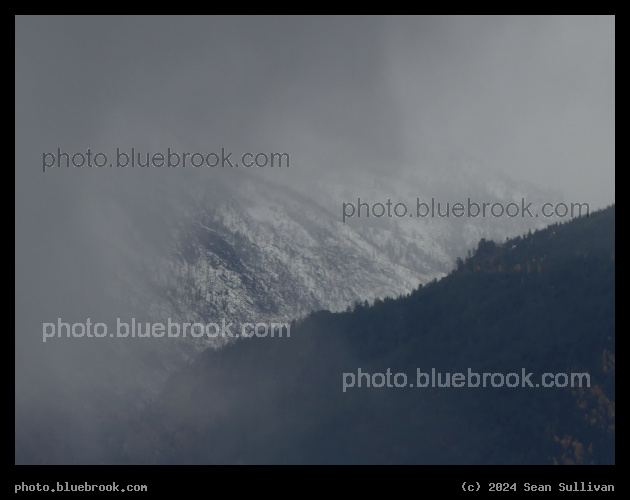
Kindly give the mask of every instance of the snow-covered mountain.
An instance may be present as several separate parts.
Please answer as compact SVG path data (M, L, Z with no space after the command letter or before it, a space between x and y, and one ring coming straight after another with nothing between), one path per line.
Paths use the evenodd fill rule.
M134 264L123 274L132 296L148 321L163 321L168 317L180 322L218 323L223 319L233 323L237 329L245 322L287 322L319 309L343 310L355 303L405 294L425 283L448 273L458 257L463 257L482 237L499 241L547 224L549 219L522 217L448 217L416 218L417 201L442 203L495 202L521 204L521 197L533 202L533 210L545 201L560 202L560 195L512 181L483 167L480 163L463 156L444 160L443 168L433 168L431 177L366 176L359 179L329 173L307 183L289 185L243 174L235 183L211 181L187 186L185 196L179 196L172 191L161 192L162 212L170 214L159 226L159 237L143 235L144 227L133 228L134 246L156 239L155 247L130 258ZM412 215L403 217L343 217L343 203L357 204L359 198L366 203L404 203ZM223 344L227 339L192 339L197 348Z

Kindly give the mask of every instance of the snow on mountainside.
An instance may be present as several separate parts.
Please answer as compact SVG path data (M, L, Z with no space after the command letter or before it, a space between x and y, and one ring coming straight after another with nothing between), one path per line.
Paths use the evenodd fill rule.
M545 202L557 203L562 201L562 194L521 182L517 183L501 173L488 168L478 161L461 155L456 157L440 158L429 177L420 172L403 177L387 176L347 179L341 171L335 179L327 179L315 190L324 193L321 204L335 207L337 217L342 218L342 203L352 203L357 209L354 216L346 218L345 225L355 231L377 248L385 252L389 259L409 269L416 274L445 273L451 269L456 258L465 256L468 250L476 247L481 238L492 239L498 242L544 226L557 220L538 217L521 216L521 206L531 203L530 209L534 215ZM486 217L454 217L451 210L450 217L438 217L437 212L445 213L447 204L451 207L460 202L466 209L469 199L472 204L501 203L504 207L513 202L520 208L517 217L494 217L488 212ZM390 216L375 217L371 212L368 217L365 205L358 217L359 201L369 205L390 203ZM417 217L418 203L432 204L433 199L436 217ZM398 216L393 212L397 203L404 204L398 213L405 216ZM422 214L427 207L421 207ZM510 209L513 214L514 205Z
M442 272L437 270L424 272L415 271L391 259L384 251L362 237L358 232L346 227L322 206L309 199L268 184L241 183L238 193L228 193L217 205L211 196L199 199L188 211L178 227L170 257L161 264L169 270L159 284L173 313L188 321L217 322L224 317L238 326L245 322L289 321L318 309L341 310L355 302L388 296L393 297L417 288L418 284L440 276Z
M416 218L416 199L430 203L432 197L441 203L492 202L521 202L522 196L533 203L532 210L544 201L561 202L557 193L548 193L531 186L514 187L514 182L486 170L476 162L462 156L428 178L372 178L346 179L342 174L328 175L301 187L292 187L242 175L237 183L196 185L186 193L185 201L169 193L169 221L163 225L167 244L146 269L144 281L127 276L150 321L162 321L169 317L178 322L220 323L221 319L234 323L236 332L246 322L287 322L319 309L343 310L355 302L404 294L424 283L444 275L452 268L457 257L462 257L483 237L502 241L507 237L525 233L531 228L542 227L551 220L540 218L504 217ZM343 219L342 203L358 203L358 198L367 203L404 202L412 216L398 217L358 217ZM222 344L226 339L199 338L192 341L198 348ZM138 261L139 268L148 265Z

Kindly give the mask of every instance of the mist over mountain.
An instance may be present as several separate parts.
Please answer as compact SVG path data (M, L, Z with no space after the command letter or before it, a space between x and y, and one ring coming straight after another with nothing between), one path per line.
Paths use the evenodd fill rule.
M179 178L132 178L114 197L108 196L109 186L97 187L89 203L102 222L94 236L99 248L97 261L111 269L89 314L69 311L45 321L85 322L86 318L105 323L112 333L120 322L147 324L163 323L233 324L235 333L246 323L289 323L316 310L342 311L357 303L401 296L449 272L481 236L499 239L550 223L543 218L403 218L359 218L343 221L343 202L352 203L353 195L373 203L394 196L415 211L418 199L464 200L465 194L480 202L519 202L524 192L536 205L547 199L559 201L560 195L505 178L462 156L438 158L447 175L423 176L422 183L406 179L375 178L376 182L329 174L312 181L309 189L278 180L272 181L257 176L192 183L182 171ZM32 356L39 351L60 362L28 397L38 408L19 415L26 434L32 427L45 428L44 415L54 414L63 425L86 432L67 452L60 450L45 460L70 460L73 453L87 453L99 432L94 416L127 407L140 408L156 397L168 377L195 359L204 349L221 347L235 338L182 335L178 338L74 339L61 336L30 348ZM90 372L77 380L77 369Z
M200 462L331 462L328 441L345 442L339 460L354 461L361 447L373 461L453 462L453 456L428 438L425 455L411 455L385 435L381 452L368 443L378 434L371 420L362 430L349 427L341 415L329 405L326 377L309 398L269 373L276 392L254 390L225 370L233 355L253 364L237 368L249 377L255 368L270 363L309 383L318 372L317 358L351 365L353 359L376 363L389 351L392 359L423 351L414 344L394 353L398 340L371 332L381 321L375 311L385 304L393 322L414 316L408 296L431 298L447 283L467 298L464 278L473 280L474 300L502 295L469 266L507 251L504 243L573 217L542 217L541 204L587 204L591 214L615 203L615 16L498 17L434 16L16 16L15 25L15 459L20 464L68 464ZM448 312L442 296L439 307L422 309L422 325L439 330L449 327L432 316L439 309L442 317L480 327L490 314L509 332L527 324L514 310L471 303L472 317L457 300ZM291 341L313 342L312 350L291 351L291 342L255 353L265 340L198 334L201 327L229 323L236 334L248 323L293 325ZM231 417L281 412L288 417L260 428L287 443L274 447L259 434L243 437L227 425L223 443L207 453L177 440L217 441L216 419ZM472 441L455 434L466 460L485 462L564 460L551 447L547 455L487 438L498 453L473 451ZM120 155L140 155L231 156L240 166L115 166ZM607 462L611 443L571 426L571 441L545 417L561 446L584 449L583 461ZM554 264L555 289L580 279L610 281L610 269L585 267L563 246L570 269ZM492 276L523 277L522 288L533 285L541 256L513 240L523 258ZM472 203L518 207L529 204L536 215L458 216L453 212ZM286 165L245 167L243 155L281 155ZM172 322L190 330L188 336L146 335L147 329ZM425 402L437 412L434 423L465 406L440 404L438 396ZM365 357L348 330L368 331L367 344L380 346ZM330 340L330 353L316 341L330 319L340 336ZM602 286L600 300L585 293L601 311L610 311L610 290ZM104 336L69 333L88 324L108 326ZM576 304L564 303L576 321L589 311L577 293ZM207 362L235 393L228 396L209 378ZM450 216L418 216L419 208L434 205L450 210ZM610 234L585 227L583 210L575 227L609 243ZM87 153L105 155L112 167L81 164ZM205 429L188 424L207 410L211 416ZM603 357L601 345L584 336L579 342ZM196 373L194 397L179 383ZM436 333L428 347L441 354L445 348ZM547 443L549 433L528 434L534 442ZM349 398L363 408L368 400L348 391ZM604 383L602 408L614 399ZM361 433L359 441L339 437L346 431ZM476 424L470 423L471 435L488 437ZM452 334L448 350L464 341ZM326 433L326 420L342 431ZM551 313L536 301L535 314ZM269 444L268 456L252 443ZM488 357L504 351L492 343ZM395 397L391 408L409 408ZM474 415L486 415L484 401ZM117 337L120 326L131 335ZM578 361L591 367L585 353ZM541 298L551 292L541 284ZM581 243L573 249L584 257Z

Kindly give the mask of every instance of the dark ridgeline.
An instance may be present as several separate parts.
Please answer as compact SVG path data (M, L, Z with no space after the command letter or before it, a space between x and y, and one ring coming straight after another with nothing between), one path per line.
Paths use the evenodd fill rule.
M373 305L359 304L344 313L317 312L291 327L291 338L255 338L234 343L218 351L207 350L198 361L169 381L160 398L133 419L121 418L111 430L124 435L110 441L106 451L115 463L402 463L441 464L614 464L615 382L615 206L499 244L485 240L444 279L422 286L407 296L377 300ZM511 373L532 372L531 383L539 383L543 373L589 372L591 388L387 388L342 388L343 372L404 372L415 386L418 366L424 372L488 372Z

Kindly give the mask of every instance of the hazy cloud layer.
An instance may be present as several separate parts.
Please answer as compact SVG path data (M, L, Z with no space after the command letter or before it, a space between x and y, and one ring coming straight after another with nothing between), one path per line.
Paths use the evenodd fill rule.
M440 166L431 161L436 151L460 150L513 177L561 191L567 201L590 202L592 210L614 202L615 21L613 17L359 17L16 17L16 395L19 413L27 402L43 397L56 377L95 358L107 365L97 347L74 343L41 345L41 324L58 318L115 317L125 313L109 301L120 290L115 271L122 266L129 219L160 227L171 197L184 196L189 183L237 182L244 176L279 177L296 185L340 169L351 176L394 176L416 171L425 176ZM167 147L187 152L285 152L291 155L291 168L282 172L269 169L112 170L62 169L42 173L42 153L62 149L67 152L85 152L88 147L111 155L119 148L165 153Z

